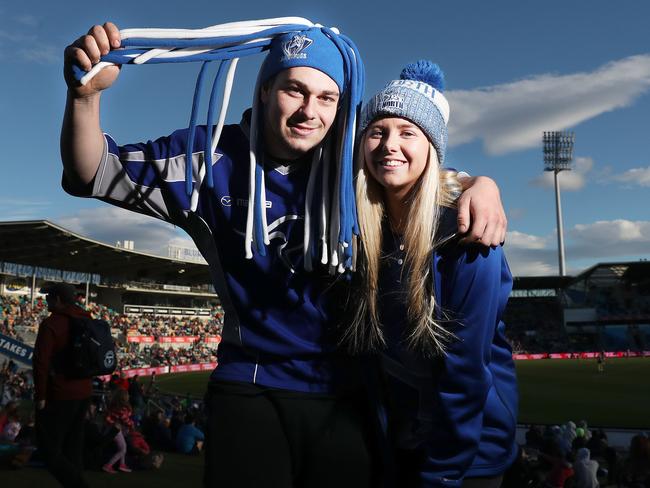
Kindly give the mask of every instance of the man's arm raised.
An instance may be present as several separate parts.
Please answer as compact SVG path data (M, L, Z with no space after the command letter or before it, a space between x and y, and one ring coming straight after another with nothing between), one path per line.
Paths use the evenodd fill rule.
M500 196L499 188L493 180L484 176L459 178L459 180L463 188L463 192L458 201L458 231L466 236L460 241L465 244L476 243L486 246L498 246L505 241L507 226L507 220Z
M119 68L115 66L105 68L85 85L81 85L75 78L71 66L76 65L86 71L90 70L93 64L97 63L102 55L120 47L121 41L118 27L108 21L103 26L95 25L88 32L66 48L64 54L64 75L68 88L66 105L60 140L61 156L64 168L64 176L71 188L85 188L92 182L99 166L104 150L104 139L100 124L100 100L101 92L113 84L119 73Z

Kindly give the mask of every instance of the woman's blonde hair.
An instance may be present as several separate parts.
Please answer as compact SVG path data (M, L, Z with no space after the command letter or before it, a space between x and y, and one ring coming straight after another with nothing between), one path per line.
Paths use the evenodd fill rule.
M437 306L433 294L432 262L441 206L455 206L455 199L461 190L455 172L440 169L436 149L430 144L427 164L421 177L411 190L408 199L409 206L405 221L403 238L406 254L404 269L411 270L408 279L408 326L405 337L408 348L430 356L443 353L446 344L453 335L436 319ZM358 304L351 324L344 334L344 340L352 352L358 353L385 347L385 342L378 312L378 284L382 255L382 224L387 215L381 185L372 177L367 168L363 147L366 137L364 133L358 152L356 172L356 195L361 238L359 267L362 283L362 293L357 294Z

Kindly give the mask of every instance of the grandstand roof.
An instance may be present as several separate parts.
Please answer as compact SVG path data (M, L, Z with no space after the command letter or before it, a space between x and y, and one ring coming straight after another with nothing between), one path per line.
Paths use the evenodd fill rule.
M554 289L562 289L571 282L574 278L570 276L533 276L529 277L513 277L513 289L518 290L531 290Z
M589 281L601 285L610 285L619 282L623 282L631 284L638 283L643 283L647 286L650 276L650 261L630 261L626 262L600 263L587 269L575 277L575 282L582 281Z
M150 280L160 283L169 283L193 286L211 283L207 264L173 259L121 248L87 238L45 220L31 221L0 222L0 261L32 266L44 267L68 271L98 274L116 279L137 281Z

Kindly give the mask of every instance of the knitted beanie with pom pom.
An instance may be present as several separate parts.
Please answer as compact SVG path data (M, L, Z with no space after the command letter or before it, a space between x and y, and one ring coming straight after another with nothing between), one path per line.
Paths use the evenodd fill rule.
M439 163L443 165L447 143L447 125L449 117L449 105L442 92L444 88L444 75L438 65L430 61L421 60L406 66L403 70L399 80L391 81L380 91L372 97L362 111L361 122L359 128L361 132L365 131L370 123L376 119L383 116L399 117L407 119L416 124L427 136L436 149L438 156Z

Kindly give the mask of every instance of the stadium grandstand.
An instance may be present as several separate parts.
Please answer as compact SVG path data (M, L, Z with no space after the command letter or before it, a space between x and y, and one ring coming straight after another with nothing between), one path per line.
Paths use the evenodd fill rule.
M5 309L2 319L3 332L18 334L29 343L44 312L43 303L38 291L44 281L65 281L77 284L81 301L111 323L120 342L130 353L129 365L155 364L160 361L135 360L132 353L137 350L151 359L151 349L172 350L207 347L214 349L218 343L223 322L223 309L211 284L207 265L201 260L158 256L100 242L84 237L50 222L42 221L0 222L0 291ZM643 352L650 344L650 261L598 264L575 276L516 277L505 318L509 336L516 354L543 354L609 351ZM14 307L32 310L21 318L6 312L7 303Z
M20 222L0 222L0 333L31 346L35 339L38 325L47 314L44 298L38 291L45 281L63 281L75 284L79 292L79 301L95 315L108 321L118 342L119 367L124 369L172 367L191 365L209 369L214 368L223 320L223 310L210 282L207 265L203 262L156 256L119 246L113 246L84 237L47 221L24 221Z

